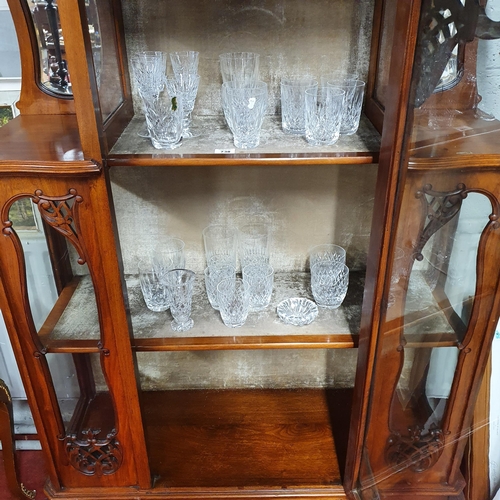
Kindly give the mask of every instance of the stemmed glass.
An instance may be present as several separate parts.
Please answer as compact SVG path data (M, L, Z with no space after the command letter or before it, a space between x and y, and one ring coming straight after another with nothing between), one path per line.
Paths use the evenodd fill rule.
M198 90L200 78L198 72L199 52L195 51L177 51L169 54L173 72L175 77L166 79L167 89L171 97L178 95L183 95L183 111L184 115L183 128L183 138L191 138L200 135L196 128L192 126L191 114L193 110Z
M131 58L131 62L132 74L142 100L143 107L145 107L145 102L149 99L157 98L165 87L165 79L167 59L167 53L160 51L142 51L134 54ZM145 123L137 135L144 137L149 137L149 132Z

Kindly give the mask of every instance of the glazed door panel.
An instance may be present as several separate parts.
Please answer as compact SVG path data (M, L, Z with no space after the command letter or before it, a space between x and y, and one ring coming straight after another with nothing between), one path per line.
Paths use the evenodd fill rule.
M391 65L391 80L407 78L404 68L412 68L406 103L397 108L401 116L404 112L402 155L392 167L397 180L391 233L387 238L388 256L380 291L380 312L372 326L374 363L365 374L370 383L364 439L359 456L359 470L353 492L362 499L395 497L406 500L423 494L433 498L461 498L464 482L460 469L477 393L499 314L498 300L500 256L500 170L498 88L499 75L485 61L500 37L499 23L488 16L488 7L471 0L423 0L419 6L420 15L408 23L416 29L416 38L407 38L405 66Z

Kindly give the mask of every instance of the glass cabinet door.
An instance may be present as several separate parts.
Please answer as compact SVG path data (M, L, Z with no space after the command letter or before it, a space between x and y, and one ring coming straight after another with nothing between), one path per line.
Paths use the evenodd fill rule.
M494 1L458 0L424 0L420 3L420 17L412 21L417 34L416 46L408 47L413 56L404 134L404 151L399 164L398 187L380 317L376 340L376 350L364 444L362 448L356 493L362 499L397 497L406 500L424 494L434 498L459 498L465 483L459 470L467 435L475 429L470 428L475 399L499 313L498 299L500 251L500 225L498 221L500 202L500 74L497 63L500 46L500 19L495 18Z

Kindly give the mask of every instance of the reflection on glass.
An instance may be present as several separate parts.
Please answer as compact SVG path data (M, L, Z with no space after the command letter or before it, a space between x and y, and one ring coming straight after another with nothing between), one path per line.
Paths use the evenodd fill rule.
M404 314L403 364L396 390L397 397L393 401L391 413L391 430L403 433L407 429L417 429L423 436L435 429L440 429L453 382L459 352L458 345L463 339L470 320L476 285L476 262L480 237L491 211L491 204L485 196L477 193L470 193L461 203L459 210L431 236L414 262L410 276ZM437 198L433 192L432 200Z
M67 66L64 39L60 23L56 0L39 1L31 0L29 4L39 48L40 70L40 82L43 87L52 92L62 95L72 95L71 84Z
M464 0L446 3L447 8L435 9L431 0L424 0L423 5L421 28L418 39L413 79L413 98L415 106L411 149L414 157L423 158L461 154L500 154L500 146L500 102L498 98L500 82L499 62L500 46L500 17L490 5L495 2L488 1L486 9L475 0ZM486 133L490 134L487 142L482 139Z
M123 101L123 90L117 45L117 35L115 27L115 22L112 4L109 0L86 0L86 11L92 50L94 68L98 89L102 118L104 123Z

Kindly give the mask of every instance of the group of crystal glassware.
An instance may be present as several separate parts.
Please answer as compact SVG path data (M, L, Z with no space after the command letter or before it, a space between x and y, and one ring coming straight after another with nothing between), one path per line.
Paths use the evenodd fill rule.
M314 302L306 298L296 297L283 300L277 307L278 316L285 322L297 326L303 326L309 324L315 320L318 314L318 307L333 309L339 308L346 296L349 283L349 269L346 265L346 253L343 247L333 244L321 244L312 248L309 254L310 282Z
M321 77L321 85L311 75L296 75L281 79L281 98L282 128L285 133L305 136L306 140L313 145L332 145L338 140L340 135L352 135L358 130L363 100L365 83L355 76L338 73L330 73ZM235 52L219 55L223 83L221 93L222 107L226 121L233 134L234 146L243 149L254 148L260 144L260 134L268 98L267 84L259 79L259 54L250 52Z
M210 225L203 230L203 237L207 266L205 270L205 282L208 298L213 308L220 311L221 319L227 327L238 327L244 324L250 311L262 311L270 304L274 283L274 270L269 261L270 235L268 224L257 222L249 222L238 228L231 225L219 224ZM241 278L237 274L237 263L238 257L241 268Z
M224 324L229 327L239 327L244 324L250 311L262 311L270 305L274 284L274 270L270 263L270 233L268 224L250 221L239 228L224 224L214 224L205 228L202 232L207 266L204 273L206 293L211 306L218 311ZM195 273L185 267L184 242L177 238L168 238L150 260L139 260L139 278L144 301L149 309L156 312L170 310L173 318L171 326L174 331L187 331L195 325L191 315ZM314 247L310 254L311 288L316 304L305 298L292 298L281 302L277 308L278 316L286 323L301 326L313 322L319 312L317 306L333 309L338 308L346 296L349 278L349 270L345 264L345 250L338 245L327 244ZM241 267L241 278L237 272L238 260Z
M168 53L174 76L167 77L167 53L159 51L143 51L132 55L131 62L134 79L142 101L148 131L139 134L150 139L156 149L172 149L181 145L182 139L200 135L192 130L191 117L197 95L200 78L198 73L199 51L181 51ZM281 79L281 100L282 128L285 133L305 136L308 143L322 146L335 144L341 135L352 135L358 130L363 100L365 83L355 76L338 73L321 75L320 82L310 75L294 75ZM261 129L268 102L268 86L259 77L259 54L250 52L232 52L219 55L222 79L221 96L222 109L228 126L232 133L234 145L242 150L259 146Z
M197 136L191 126L191 116L197 95L200 78L198 73L199 53L195 51L181 51L168 53L174 77L167 76L167 53L160 51L143 51L134 54L131 59L133 75L142 103L146 120L147 130L138 135L150 138L154 147L158 149L173 149L181 145L182 139Z
M206 255L205 283L208 300L213 308L220 311L221 318L225 325L231 327L241 326L245 323L249 310L256 311L265 309L270 303L274 281L274 270L269 264L269 233L268 226L258 223L248 223L237 229L233 226L218 224L211 225L203 230L203 238ZM168 238L151 259L139 261L139 278L144 301L149 309L156 312L166 311L169 307L173 318L171 326L174 331L185 331L191 329L194 323L191 317L191 311L195 273L185 268L184 242L177 238ZM237 261L238 257L242 271L242 278L237 277Z

